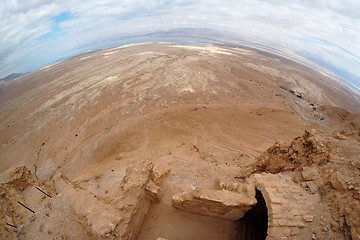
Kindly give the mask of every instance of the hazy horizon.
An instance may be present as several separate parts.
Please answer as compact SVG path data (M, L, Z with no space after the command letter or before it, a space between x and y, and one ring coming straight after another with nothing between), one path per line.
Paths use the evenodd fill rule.
M30 0L25 2L4 0L0 4L0 33L2 37L0 41L0 79L12 73L33 71L59 60L80 54L90 50L96 50L127 43L131 36L145 36L150 33L171 31L175 29L211 29L215 32L226 32L236 38L221 39L234 44L240 38L245 39L248 43L257 44L304 58L324 68L329 72L344 80L344 84L356 91L360 92L360 42L355 40L360 38L360 4L354 0L330 1L317 0L313 1L299 1L285 2L276 0L254 1L189 1L185 0L175 1L153 1L131 0L118 2L113 0L83 2L78 0L66 1L60 1ZM199 30L197 37L201 38L203 33ZM219 40L217 36L212 36L213 41Z

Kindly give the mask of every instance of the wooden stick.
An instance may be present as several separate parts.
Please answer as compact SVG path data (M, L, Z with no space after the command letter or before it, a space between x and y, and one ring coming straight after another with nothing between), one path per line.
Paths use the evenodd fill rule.
M16 226L8 223L5 224L14 228L18 228Z
M45 195L49 197L49 198L53 198L51 196L39 188L37 186L36 189L43 193Z
M35 213L35 211L34 211L22 203L18 201L19 204L33 213Z

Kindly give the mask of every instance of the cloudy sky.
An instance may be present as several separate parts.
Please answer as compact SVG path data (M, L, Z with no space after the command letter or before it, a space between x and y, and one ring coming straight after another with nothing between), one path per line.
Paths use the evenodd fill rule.
M341 72L345 75L350 77L353 84L360 89L360 21L360 0L354 0L209 0L87 0L0 0L0 78L14 72L24 72L37 69L61 58L71 56L95 48L103 47L102 43L114 36L186 27L201 28L211 28L219 30L225 30L236 34L250 36L270 44L276 44L288 50L295 51L327 66L333 71Z

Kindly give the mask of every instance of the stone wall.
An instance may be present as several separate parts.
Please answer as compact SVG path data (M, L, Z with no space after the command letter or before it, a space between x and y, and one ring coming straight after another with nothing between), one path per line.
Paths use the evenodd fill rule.
M294 182L289 174L271 174L263 173L253 175L244 181L224 180L218 180L214 188L209 190L199 189L189 192L178 194L173 196L173 206L178 209L198 214L232 220L236 221L241 218L244 214L256 204L255 193L256 188L263 194L268 212L268 223L267 240L284 239L325 239L316 230L322 225L325 218L330 219L328 210L321 205L319 195L309 193L307 190L302 188L300 184Z
M315 196L310 194L297 184L293 182L290 176L282 174L255 174L251 177L257 189L261 191L265 199L268 210L268 240L283 239L316 239L315 235L311 230L310 224L314 221L318 221L317 210L322 207L318 205L319 201Z

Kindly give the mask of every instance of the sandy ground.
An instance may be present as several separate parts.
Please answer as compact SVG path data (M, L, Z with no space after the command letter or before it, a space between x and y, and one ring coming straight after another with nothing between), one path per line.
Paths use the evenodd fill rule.
M123 179L128 166L138 166L149 160L157 168L170 171L162 183L163 198L160 203L152 205L138 233L140 239L154 239L161 237L173 239L212 239L234 239L236 234L234 222L177 211L171 205L172 195L177 192L212 186L219 176L237 177L241 168L254 162L259 156L276 142L286 142L302 135L305 129L314 129L331 134L343 131L343 135L351 136L358 145L357 132L360 107L358 96L321 74L283 58L249 49L231 48L216 46L189 46L164 43L150 43L126 46L85 54L47 67L18 79L0 89L0 172L4 172L16 166L25 165L35 177L38 184L52 185L47 189L55 195L61 190L75 196L71 191L88 191L95 198L110 202L115 199L107 196L117 184L116 179ZM30 216L20 208L12 208L10 203L7 219L17 225L22 224ZM46 198L31 197L23 199L35 209L44 207ZM94 237L87 228L78 227L77 234L85 239ZM68 190L59 183L59 178L74 183L74 190ZM60 230L56 233L50 232L45 238L61 237ZM29 235L17 232L19 238L30 239ZM82 226L82 221L71 220ZM28 224L30 233L34 226ZM3 230L11 233L11 227ZM17 197L28 194L20 192ZM62 177L54 178L60 172ZM66 228L63 234L70 232ZM359 152L354 151L352 157Z

